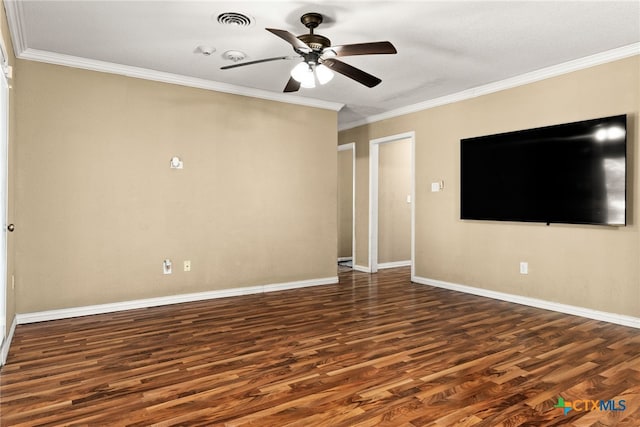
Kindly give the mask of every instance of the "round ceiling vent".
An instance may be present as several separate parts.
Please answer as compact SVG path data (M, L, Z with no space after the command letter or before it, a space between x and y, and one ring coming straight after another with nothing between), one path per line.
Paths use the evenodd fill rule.
M224 53L223 56L225 59L230 60L234 62L242 61L246 58L246 54L243 52L236 50L229 50Z
M244 14L236 12L226 12L218 15L217 18L218 23L225 25L229 25L241 27L247 27L253 25L253 19L250 17Z

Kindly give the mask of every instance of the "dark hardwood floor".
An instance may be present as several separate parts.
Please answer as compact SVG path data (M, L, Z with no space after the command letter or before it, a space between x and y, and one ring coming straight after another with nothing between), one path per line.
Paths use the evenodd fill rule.
M540 426L563 425L590 426L640 426L640 330L410 283L408 268L386 270L374 275L350 271L340 273L340 284L198 302L17 326L7 365L0 371L0 414L2 426L70 425L161 426L450 426ZM558 402L559 396L576 407L565 415Z

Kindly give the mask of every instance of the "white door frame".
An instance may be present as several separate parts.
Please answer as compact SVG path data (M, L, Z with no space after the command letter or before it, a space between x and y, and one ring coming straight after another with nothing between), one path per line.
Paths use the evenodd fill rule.
M356 249L355 226L355 215L356 181L356 160L355 142L350 143L341 145L338 145L338 152L350 150L352 155L352 251L351 255L352 259L352 268L356 267L355 266L356 256Z
M374 273L378 271L378 190L379 168L379 149L380 145L395 142L401 140L409 139L411 144L411 230L411 277L414 277L415 267L415 163L415 131L408 132L370 140L369 155L370 162L369 167L369 252L368 256L370 273Z
M5 73L8 68L7 60L5 54L4 46L2 43L2 59L0 78L0 133L0 226L2 229L0 231L0 366L4 364L4 357L5 339L7 336L6 317L7 313L6 308L7 274L7 235L8 191L8 162L9 110L9 85Z

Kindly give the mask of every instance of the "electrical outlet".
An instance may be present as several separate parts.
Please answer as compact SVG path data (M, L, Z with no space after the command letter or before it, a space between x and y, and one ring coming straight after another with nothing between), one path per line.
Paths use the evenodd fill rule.
M527 275L528 273L528 262L520 262L520 274Z
M185 260L183 263L184 271L187 272L191 271L191 261L189 260Z

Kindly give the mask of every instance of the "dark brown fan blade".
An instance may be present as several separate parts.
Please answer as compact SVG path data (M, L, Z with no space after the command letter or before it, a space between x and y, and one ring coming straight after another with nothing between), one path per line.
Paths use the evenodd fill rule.
M287 56L283 56L281 57L276 57L257 60L245 62L238 63L231 65L221 67L222 71L223 70L244 66L249 65L266 62L278 60L283 60L291 58L292 57Z
M309 46L300 40L293 34L285 30L274 29L270 28L266 28L266 30L281 38L289 43L293 46L296 51L300 50L309 52L311 50Z
M335 46L328 48L329 50L333 50L337 56L369 55L372 54L394 54L398 53L393 44L387 41L380 41L382 42L377 42L354 44Z
M300 82L299 82L292 77L291 76L285 87L283 92L295 92L299 90L300 86Z
M322 64L334 71L344 75L370 88L375 86L382 82L380 79L359 69L333 58L328 58L322 61Z

